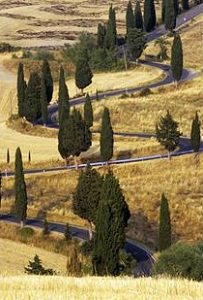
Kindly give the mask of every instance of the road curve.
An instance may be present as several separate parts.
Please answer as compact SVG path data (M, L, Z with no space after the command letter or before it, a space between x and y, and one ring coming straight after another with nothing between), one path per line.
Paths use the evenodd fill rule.
M150 271L153 261L153 257L151 253L145 249L128 240L125 245L125 250L133 255L133 257L137 259L138 263L138 266L135 271L135 275L150 275ZM166 77L162 81L148 85L149 88L153 88L162 85L168 84L172 82L172 78L169 66L153 62L146 62L142 61L142 63L155 67L159 67L166 73ZM168 157L165 155L157 155L153 156L145 157L140 158L120 160L116 160L109 162L110 164L125 163L147 160L164 158ZM180 147L179 151L172 153L173 156L177 155L181 155L192 152L189 144L188 139L181 139L182 146ZM88 232L83 228L76 227L70 226L71 233L75 236L79 238L86 239L88 238ZM203 12L203 4L196 6L189 11L188 10L187 20L193 18ZM62 168L47 169L29 170L25 170L25 174L26 173L32 174L42 172L54 171L74 168L74 166L69 166ZM159 37L165 33L164 27L160 27L148 35L148 42ZM58 224L49 222L50 230L60 232L64 232L65 226L64 224ZM125 90L111 91L99 94L99 96L104 98L110 96L126 93L126 88ZM43 228L43 221L34 219L27 219L27 225ZM0 220L10 222L19 222L14 216L0 214ZM181 80L187 80L193 77L194 73L189 70L184 69L183 74ZM71 100L71 105L76 105L80 103L84 102L84 97ZM177 21L178 26L181 26L184 22L184 16L186 13L184 15L178 16ZM50 107L49 110L50 115L53 115L57 111L58 105L53 105L55 106ZM11 172L3 172L2 176L6 177L15 175ZM135 134L131 133L131 136L151 137L152 135ZM137 91L143 88L143 87L128 89L130 93ZM53 119L50 117L50 126L55 126L53 123ZM97 163L92 163L92 165L99 165L105 162L99 162ZM78 166L83 168L87 164L82 164ZM117 134L123 135L126 133L118 133ZM203 151L203 147L201 144L201 151ZM97 97L93 96L92 101Z

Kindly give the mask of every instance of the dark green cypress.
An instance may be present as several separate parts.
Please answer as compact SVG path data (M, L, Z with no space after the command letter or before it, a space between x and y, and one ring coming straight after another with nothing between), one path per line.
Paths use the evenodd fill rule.
M60 124L62 112L63 109L65 109L65 114L66 118L68 116L70 112L69 95L67 86L65 80L65 76L63 67L61 64L60 68L59 79L59 84L58 101L58 114L59 124Z
M73 134L74 136L73 128L73 124L72 119L70 115L70 113L69 102L66 107L64 104L63 110L62 110L59 124L58 139L58 150L61 156L66 162L67 165L68 161L68 157L71 155L71 151L73 147ZM69 101L67 100L66 100L67 102Z
M46 59L43 61L42 70L42 74L44 77L45 86L46 92L47 103L49 104L51 102L53 93L53 80L50 67L49 63Z
M133 12L133 10L132 5L130 0L127 5L126 16L126 36L128 33L129 28L131 28L131 29L135 27L134 17Z
M112 171L109 171L105 177L102 185L101 198L98 207L96 220L95 233L93 248L93 261L94 269L96 274L102 276L111 275L116 276L120 274L119 257L119 251L123 248L125 241L125 228L127 225L128 220L130 216L130 212L121 189L118 179L114 175Z
M168 203L168 201L163 192L161 200L160 214L159 227L159 251L162 251L170 247L171 245L171 224L170 213Z
M200 147L201 137L201 132L200 127L201 129L201 125L197 111L194 120L193 118L191 129L191 145L194 152L198 152Z
M164 7L165 7L164 15L164 19L165 29L170 31L171 32L175 29L176 25L176 14L174 4L174 0L166 0L165 3Z
M75 78L75 83L78 88L81 89L82 95L83 93L83 89L85 88L92 83L92 79L93 75L88 62L87 59L83 58L81 58L77 61L76 65Z
M7 152L7 164L11 163L10 162L10 152L8 147Z
M115 10L111 5L109 9L109 18L107 24L106 34L105 45L107 49L114 49L114 48L117 43L117 37L116 20L116 15Z
M164 117L162 115L160 119L160 120L156 125L156 137L159 143L164 146L167 151L168 149L168 156L170 160L170 152L175 150L179 144L180 138L182 134L178 129L178 122L174 121L172 117L169 112L168 110L167 113Z
M17 90L18 108L18 116L20 117L24 117L25 115L25 97L26 83L24 79L24 75L23 64L21 63L20 62L18 67L17 84Z
M66 223L66 225L64 235L65 241L69 242L72 238L72 235L70 229L69 223Z
M44 75L42 72L41 83L41 99L40 97L41 103L41 110L42 114L41 118L44 125L45 126L47 122L48 118L48 115L47 102L48 104L47 97L45 82Z
M174 0L174 7L175 15L176 17L179 13L179 0Z
M34 72L30 74L30 76L27 87L26 91L25 102L25 116L28 121L32 123L34 123L35 120L41 117L41 80L38 74L39 73Z
M141 8L140 3L141 2L137 1L135 6L134 17L135 26L134 26L135 28L143 30L143 18Z
M165 23L165 16L166 2L168 0L162 0L161 11L162 23L166 24Z
M182 7L182 9L185 10L189 10L190 9L189 5L189 1L187 0L183 0L181 1Z
M136 60L140 57L143 51L146 47L147 37L145 33L144 33L142 29L139 29L135 28L133 29L129 29L128 36L127 35L127 40L129 48L129 50L131 54L133 59Z
M173 77L176 84L176 86L178 82L181 78L183 70L183 52L181 39L179 34L175 34L174 38L171 51L171 68Z
M89 128L93 126L93 112L91 99L88 93L87 93L85 98L84 107L84 120L86 123L88 127Z
M155 9L154 0L145 0L144 5L144 27L147 32L150 32L156 25L156 13Z
M101 128L100 139L100 150L102 158L105 161L107 161L111 159L113 155L113 146L114 144L113 131L110 118L109 109L105 107L103 112Z
M106 27L100 23L98 24L97 37L97 47L100 48L104 48L105 46L106 29Z
M86 171L81 171L76 188L73 195L73 212L80 217L88 221L89 227L89 232L90 240L92 237L92 223L95 224L95 221L97 209L100 200L101 188L103 179L99 173L94 169L93 170L89 164L85 170Z
M20 148L19 147L16 149L15 158L15 181L14 185L15 195L15 208L16 214L21 223L21 227L22 227L27 216L27 196L26 185L25 183L23 169L22 156Z

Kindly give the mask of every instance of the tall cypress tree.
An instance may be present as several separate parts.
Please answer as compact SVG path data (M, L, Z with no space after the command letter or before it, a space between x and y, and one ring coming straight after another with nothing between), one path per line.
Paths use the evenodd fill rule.
M201 125L197 111L194 120L193 118L191 129L191 145L193 149L194 152L198 152L200 147L201 135L200 127Z
M65 77L64 70L61 64L60 68L59 79L59 84L58 101L58 110L59 124L60 124L62 112L62 111L65 106L65 116L68 116L70 112L69 97L68 89L65 81Z
M101 128L100 141L100 150L102 158L105 161L107 161L111 159L113 155L113 146L114 142L113 135L113 131L110 118L109 109L105 107L103 112Z
M18 113L19 117L24 117L25 115L25 97L26 83L24 79L24 73L23 64L21 63L20 62L18 67L17 84L17 90L18 108Z
M171 246L171 224L170 213L168 203L168 201L163 192L161 200L160 214L159 229L159 251L162 251L166 249Z
M181 39L179 34L175 34L174 38L171 51L171 68L173 77L176 84L177 85L179 80L180 80L182 75L183 69L183 52Z
M86 123L88 127L89 128L93 126L93 112L91 99L88 93L87 93L85 98L84 107L84 120Z
M48 115L47 104L48 103L47 98L46 88L45 83L44 75L42 72L41 83L41 106L42 118L41 116L43 124L46 125L48 119Z
M168 149L168 156L170 160L170 152L175 150L178 145L182 134L178 129L178 122L174 121L172 117L169 112L168 110L167 113L164 117L162 115L160 119L160 120L156 125L156 137L159 143L164 146L167 151Z
M100 200L101 188L103 180L103 179L99 173L94 169L93 170L89 164L85 170L86 171L81 171L76 188L73 195L73 210L75 214L84 219L88 221L89 227L89 234L90 240L92 237L92 223L95 224L96 214L98 205Z
M83 93L83 89L85 88L92 83L92 79L93 75L88 62L86 58L85 57L78 59L78 60L76 64L75 79L75 83L78 88L81 89L82 95Z
M177 17L179 13L179 0L174 0L174 6L175 16Z
M189 1L187 0L182 0L181 3L182 4L182 8L183 10L187 10L190 9L189 5Z
M150 32L156 25L156 13L155 9L154 0L145 0L144 5L144 27L147 32Z
M106 34L105 43L107 49L114 49L114 48L117 43L117 37L116 20L116 15L115 10L111 5L109 9L109 18L107 24Z
M98 24L97 35L97 47L100 48L104 48L105 46L106 29L106 27L100 23Z
M73 128L73 124L72 119L69 113L69 110L65 109L67 108L64 108L61 115L61 120L59 124L58 139L58 150L62 158L65 160L66 164L68 163L68 159L71 154L72 154L71 151L73 147L73 139L74 135Z
M165 10L164 11L164 19L165 29L170 31L171 33L176 26L176 14L174 4L174 0L165 0L164 5Z
M31 72L26 91L25 100L25 116L28 121L32 123L34 123L35 120L41 117L41 81L40 76L35 72Z
M94 269L96 274L101 276L110 275L114 276L119 275L120 271L119 264L119 251L123 248L125 240L125 228L127 225L128 220L130 216L130 212L121 189L118 179L114 175L112 171L109 171L105 177L103 182L101 194L101 199L99 203L97 212L96 221L94 242L93 249L93 261Z
M52 99L53 91L53 80L50 67L49 62L45 59L44 61L43 59L42 72L42 73L44 77L45 87L46 93L47 103L50 103Z
M162 0L161 11L162 23L166 24L165 23L165 16L166 2L168 0Z
M16 214L19 219L21 223L21 228L27 216L27 196L26 185L25 183L23 169L22 156L20 148L19 147L16 149L15 158L15 182L14 186L15 194L15 208Z
M129 28L131 28L131 29L135 27L134 17L133 12L133 10L132 5L130 0L127 5L126 16L126 36L128 33Z
M143 19L140 3L140 1L137 1L135 7L134 16L135 28L143 30Z

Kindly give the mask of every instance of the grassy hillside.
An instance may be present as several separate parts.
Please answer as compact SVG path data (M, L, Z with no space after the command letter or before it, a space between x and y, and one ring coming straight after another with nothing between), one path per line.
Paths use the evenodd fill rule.
M58 275L66 275L66 265L67 259L65 255L62 255L41 249L33 246L29 246L23 243L16 242L6 239L0 238L0 259L1 263L0 274L2 276L21 275L25 274L24 271L24 267L27 266L29 261L33 261L34 256L37 254L40 258L44 267L47 268L51 268L56 271ZM2 226L1 229L2 231Z
M0 276L1 300L28 300L26 299L34 300L38 299L49 300L60 300L65 299L80 300L84 299L93 300L99 300L103 299L114 300L112 299L121 300L147 300L151 299L156 300L175 300L200 300L203 293L203 283L199 283L180 279L174 280L167 278L157 278L159 279L145 278L136 279L130 278L99 278L93 277L81 278L59 277L15 276L8 277Z

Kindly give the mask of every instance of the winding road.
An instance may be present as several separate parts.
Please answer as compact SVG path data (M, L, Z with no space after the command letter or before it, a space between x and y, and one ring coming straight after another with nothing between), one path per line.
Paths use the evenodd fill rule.
M150 275L150 270L154 260L153 256L149 251L129 240L127 240L125 244L125 250L131 253L138 262L138 265L135 271L135 276L146 275ZM148 85L149 88L152 88L171 83L173 80L170 70L170 66L158 63L152 62L141 61L141 63L154 67L162 69L165 72L166 76L162 81ZM203 4L201 4L192 8L177 18L177 28L186 22L198 15L203 13ZM109 164L114 164L129 163L163 158L167 158L167 155L155 155L153 156L147 156L139 158L122 159L109 161ZM172 153L172 156L176 156L185 154L192 153L189 138L181 138L179 150ZM75 166L65 166L67 167L49 168L45 169L25 170L25 174L31 174L43 172L52 172L65 170L75 168ZM82 239L88 239L88 231L83 228L72 226L70 228L72 235ZM166 33L164 27L161 26L148 35L148 42L155 39ZM127 91L122 89L120 90L104 92L99 94L99 98L104 98L125 93ZM62 233L65 231L65 225L51 222L49 222L49 230L56 231ZM48 109L50 117L49 119L50 127L57 127L53 120L52 115L58 110L58 105L54 105ZM132 133L115 133L113 134L135 137L143 137L148 138L153 136L152 134ZM13 216L5 214L0 214L0 220L2 221L19 223L19 221ZM35 219L27 219L27 225L43 228L43 221ZM181 80L188 80L194 77L196 74L192 71L185 69L184 68ZM84 102L84 97L71 100L71 105L76 105ZM137 91L143 88L143 87L129 88L127 92L131 93ZM4 171L2 173L2 177L13 176L14 172L8 172ZM92 166L104 165L104 162L97 162L95 163L91 163ZM87 164L80 164L79 168L85 167ZM201 145L200 151L203 151L203 145ZM96 96L90 97L95 101Z

